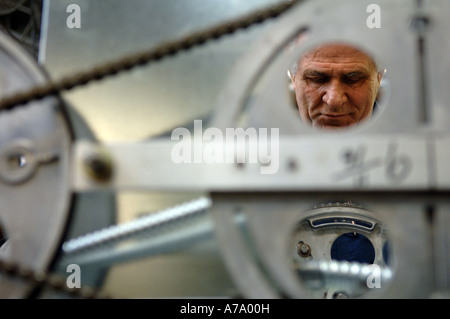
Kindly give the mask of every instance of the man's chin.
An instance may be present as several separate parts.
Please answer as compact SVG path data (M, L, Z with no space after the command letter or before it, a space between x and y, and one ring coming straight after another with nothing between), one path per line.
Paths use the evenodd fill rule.
M347 128L351 125L341 126L325 125L319 127L315 126L315 128L318 128L322 130L342 130Z
M317 120L313 122L313 127L315 128L331 130L332 129L336 130L337 129L343 129L348 128L354 125L356 123L353 121L349 121L348 119L340 118L325 118L321 117L323 118Z

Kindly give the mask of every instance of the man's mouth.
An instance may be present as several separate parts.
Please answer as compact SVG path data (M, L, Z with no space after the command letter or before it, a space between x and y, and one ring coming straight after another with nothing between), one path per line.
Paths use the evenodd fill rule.
M347 114L323 114L321 115L329 118L337 118L335 119L347 116Z
M338 127L347 126L351 124L353 122L350 115L348 114L344 114L328 113L326 114L324 113L322 114L316 118L315 122L316 122L317 126L321 127L330 126L334 126Z

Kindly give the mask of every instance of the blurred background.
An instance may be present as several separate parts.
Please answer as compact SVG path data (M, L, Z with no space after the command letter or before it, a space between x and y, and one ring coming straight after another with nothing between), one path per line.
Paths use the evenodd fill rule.
M121 57L125 55L149 49L159 44L249 13L281 1L277 0L135 0L131 1L115 0L0 0L0 28L21 44L42 67L52 81ZM235 63L271 22L267 22L164 60L63 94L64 99L75 115L74 125L79 125L78 137L108 142L136 142L158 137L168 137L175 127L191 127L195 119L207 120L213 109L215 100ZM103 282L105 291L114 295L136 298L146 297L213 296L235 296L237 292L227 273L218 251L216 242L214 236L206 241L174 253L120 263L105 271L99 276ZM85 200L78 210L72 229L72 236L83 234L114 223L120 224L198 197L205 194L190 193L156 192L148 193L122 192L114 196ZM66 10L71 3L80 6L81 28L71 28L66 24L70 13Z

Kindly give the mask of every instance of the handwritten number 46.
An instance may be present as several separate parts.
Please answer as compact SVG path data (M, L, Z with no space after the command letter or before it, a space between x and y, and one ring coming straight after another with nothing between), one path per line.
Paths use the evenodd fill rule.
M412 166L412 162L410 158L405 155L398 154L398 145L394 143L390 143L387 148L385 157L374 157L368 159L366 155L367 151L366 147L362 145L355 149L346 150L343 154L343 158L346 168L342 171L341 171L335 175L336 180L341 180L349 178L354 178L356 184L361 186L367 183L369 173L374 169L380 167L384 167L385 176L391 183L400 183L406 179L411 172Z

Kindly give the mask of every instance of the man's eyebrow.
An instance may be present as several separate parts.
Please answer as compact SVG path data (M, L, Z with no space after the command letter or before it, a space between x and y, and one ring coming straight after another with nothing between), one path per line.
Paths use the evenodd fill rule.
M313 70L308 69L304 70L303 75L304 76L328 76L330 75L325 72L322 72L317 70Z
M369 72L365 70L361 70L359 69L357 70L350 70L346 72L340 72L339 76L344 77L355 77L353 76L367 77L369 76ZM302 74L305 77L313 77L317 76L325 77L329 77L330 75L328 72L311 69L305 69Z
M368 76L369 74L370 73L364 70L354 70L356 71L351 71L343 73L341 74L344 76Z

